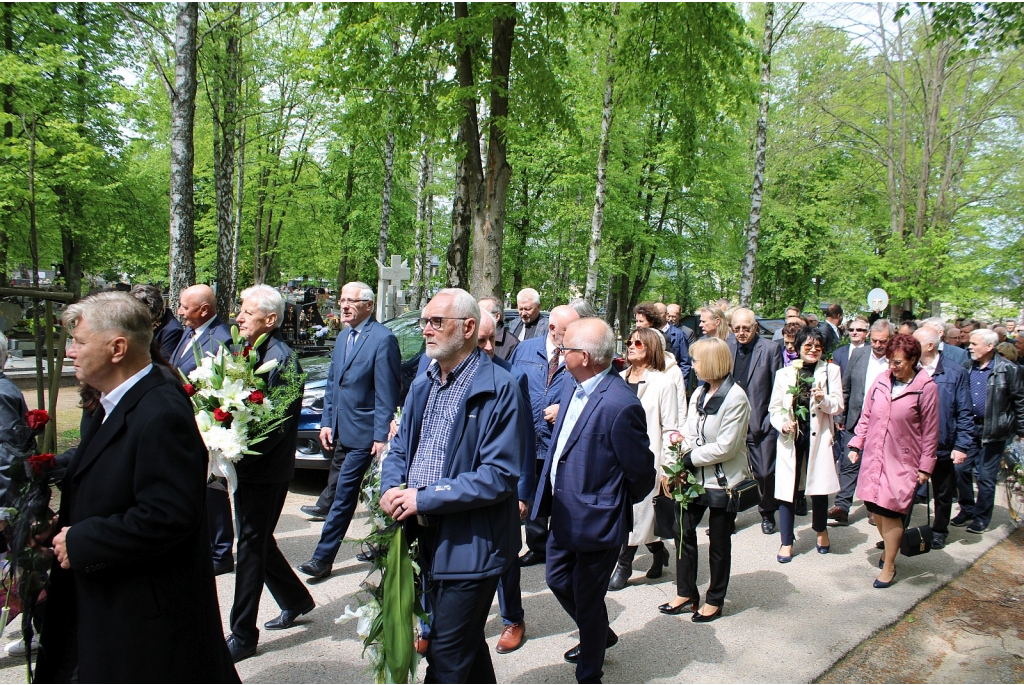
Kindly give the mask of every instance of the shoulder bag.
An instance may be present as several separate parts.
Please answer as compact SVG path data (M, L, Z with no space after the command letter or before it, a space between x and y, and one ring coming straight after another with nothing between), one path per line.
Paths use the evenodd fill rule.
M926 502L927 524L911 528L910 524L913 508L913 500L903 522L904 526L903 536L901 541L900 552L907 557L916 556L931 551L933 534L930 525L930 480L926 485Z

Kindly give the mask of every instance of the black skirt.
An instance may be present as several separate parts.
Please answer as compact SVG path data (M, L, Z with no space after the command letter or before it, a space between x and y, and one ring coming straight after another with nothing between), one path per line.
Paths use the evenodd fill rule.
M872 502L865 501L865 506L868 511L873 514L889 518L904 519L906 515L906 512L899 512L884 508Z

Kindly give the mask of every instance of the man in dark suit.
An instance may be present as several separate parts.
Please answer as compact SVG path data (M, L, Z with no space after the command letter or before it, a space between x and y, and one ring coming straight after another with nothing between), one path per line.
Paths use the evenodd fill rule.
M519 344L520 340L509 332L505 324L503 304L498 299L489 297L478 299L479 306L485 311L489 312L496 322L494 345L494 357L507 361L511 357L515 347Z
M666 308L666 319L673 327L682 332L686 339L687 345L690 346L696 341L697 337L694 330L680 323L682 319L681 314L681 307L677 304L668 304Z
M330 482L314 507L304 506L300 510L311 515L327 514L319 543L310 560L298 567L302 573L318 578L329 577L342 541L354 515L363 479L372 459L379 455L387 443L391 421L397 408L400 391L400 353L397 340L389 328L373 319L374 302L373 293L367 284L352 282L343 287L340 301L342 319L349 327L336 341L328 372L321 423L320 438L325 450L335 450L331 468L335 483Z
M853 354L843 376L844 410L835 420L841 442L839 470L840 490L835 499L834 506L828 511L828 517L842 524L847 524L859 475L860 459L855 463L849 460L847 447L854 434L868 390L879 374L888 369L888 361L885 355L885 348L893 332L892 323L880 318L869 329L870 347L861 348Z
M951 365L962 366L969 365L969 355L967 351L955 345L947 344L944 339L946 334L946 323L939 317L934 317L923 320L920 327L926 327L931 329L939 336L938 353L941 354L947 365Z
M867 341L868 331L870 325L867 318L862 315L857 315L849 322L848 333L850 342L836 348L833 352L832 361L840 367L841 374L844 373L854 352L868 345Z
M77 379L101 391L100 407L88 422L64 476L50 581L36 678L38 682L109 682L239 682L224 642L204 513L207 452L184 391L151 363L152 317L143 304L126 293L106 291L67 307L62 322L74 331L68 354L74 361Z
M558 411L558 403L564 383L569 382L563 358L559 351L566 328L572 322L579 318L578 312L566 305L560 305L551 311L547 335L530 339L517 346L510 362L526 374L528 381L533 422L536 441L535 453L538 460L535 467L535 474L539 475L543 457L547 452L551 434L551 429ZM548 522L546 517L536 517L531 514L525 523L526 543L529 551L520 558L521 565L526 566L544 562L548 537Z
M760 337L757 332L758 326L754 311L741 307L733 313L733 328L737 343L732 351L734 362L733 379L747 394L750 407L749 427L747 437L748 462L752 475L758 482L761 498L758 508L762 518L761 530L765 534L772 534L776 529L775 512L778 508L774 498L777 433L771 425L768 410L776 372L783 367L782 351L779 345Z
M235 593L230 619L231 633L226 641L235 662L256 654L258 638L257 614L264 583L282 611L279 616L264 624L265 629L277 630L289 628L298 617L311 611L315 605L312 597L276 544L274 534L288 491L288 484L293 476L298 422L301 405L301 391L288 410L288 419L253 447L257 454L246 455L236 465L238 484L234 496L238 536ZM302 372L291 348L279 336L278 326L284 310L284 301L278 291L266 285L258 285L241 292L242 303L236 319L240 334L253 346L262 334L268 336L256 350L260 364L277 360L277 366L268 372L265 381L269 390L287 383L289 374Z
M418 540L422 573L431 614L430 639L426 649L426 682L495 683L496 679L483 632L499 578L516 559L519 517L516 489L522 464L520 394L514 379L478 348L479 307L470 294L460 289L442 289L422 310L427 355L436 362L414 380L408 394L400 427L382 467L380 503L386 514L405 524L409 540Z
M605 650L618 642L618 636L610 629L605 599L609 580L622 545L626 543L632 526L632 505L648 495L655 485L654 455L650 452L644 411L638 399L621 378L609 370L614 351L614 336L609 326L601 319L587 318L568 325L562 346L566 366L576 383L565 383L550 447L540 476L533 515L551 517L551 534L548 538L546 580L553 594L579 628L580 643L565 654L566 661L576 664L577 682L601 682Z
M509 323L510 332L519 340L523 341L537 337L543 337L548 329L548 317L541 315L541 302L539 293L531 288L526 288L517 293L517 305L519 313L519 317Z
M671 324L667 319L667 306L663 303L658 302L652 303L663 324L658 328L662 333L666 342L666 349L672 353L676 360L685 384L690 376L691 364L689 353L689 343L686 336L682 331Z
M180 293L178 314L185 324L185 334L169 360L170 364L186 376L197 368L196 349L200 356L217 353L222 344L231 345L231 331L216 315L216 295L208 285L198 284L185 289ZM206 495L207 511L215 574L219 575L231 572L234 567L232 552L234 534L229 497L224 483L219 479L208 485Z
M821 323L818 327L825 336L825 355L831 353L839 344L842 336L840 335L839 328L842 322L843 314L843 309L839 304L833 303L826 308L825 315L825 321Z

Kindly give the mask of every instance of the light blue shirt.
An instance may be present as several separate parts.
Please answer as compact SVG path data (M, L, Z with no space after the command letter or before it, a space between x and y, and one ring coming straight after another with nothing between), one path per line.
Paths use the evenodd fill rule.
M567 441L573 430L575 425L593 392L609 372L610 366L597 375L581 383L577 383L572 399L567 407L565 417L556 444L556 449L552 463L550 477L553 490L559 461Z

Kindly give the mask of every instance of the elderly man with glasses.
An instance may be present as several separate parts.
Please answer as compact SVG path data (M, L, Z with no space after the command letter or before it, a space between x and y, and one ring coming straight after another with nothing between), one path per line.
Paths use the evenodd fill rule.
M319 543L311 559L297 568L301 572L319 579L329 576L342 541L354 514L363 479L372 459L380 454L388 440L390 425L399 401L400 389L400 354L397 339L388 328L373 318L374 300L372 289L364 283L355 282L344 285L339 301L342 321L349 327L337 338L326 382L320 437L325 450L334 450L328 484L315 505L301 507L301 511L315 518L326 516Z

